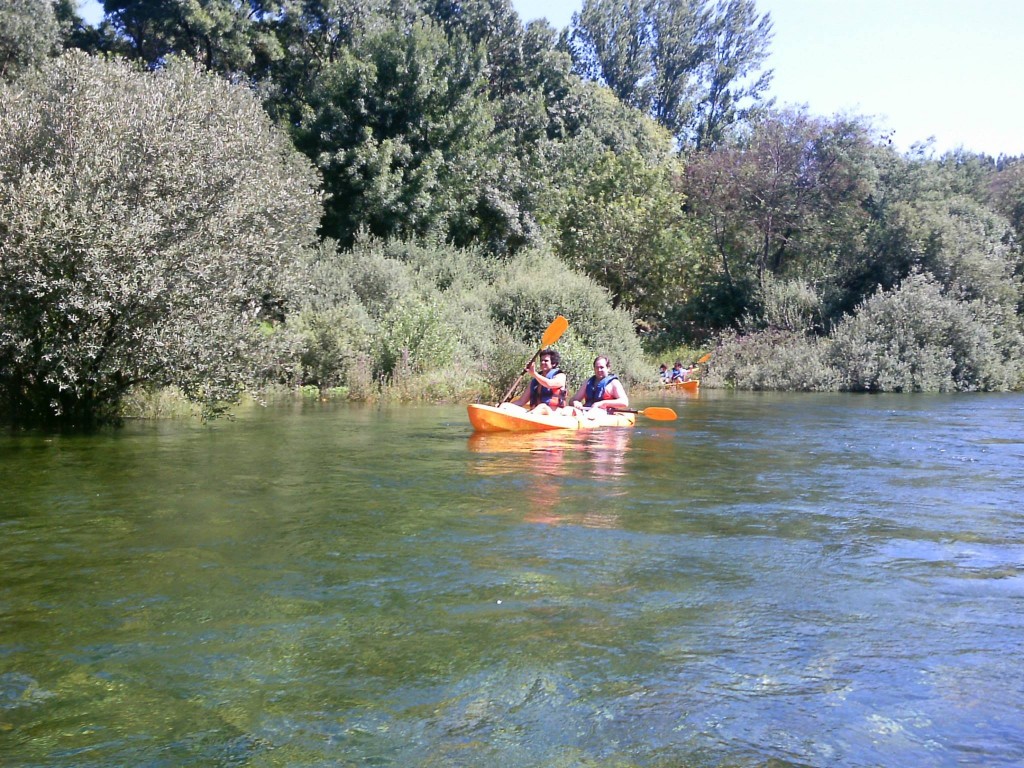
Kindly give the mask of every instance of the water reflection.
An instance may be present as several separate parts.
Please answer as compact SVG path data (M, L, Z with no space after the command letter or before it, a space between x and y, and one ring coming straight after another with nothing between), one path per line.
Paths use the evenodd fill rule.
M606 499L627 494L626 485L615 481L625 477L633 430L608 428L576 431L563 430L531 433L473 433L468 440L468 448L477 460L470 463L470 471L480 475L508 475L521 478L526 485L525 496L529 502L529 509L524 517L527 522L547 524L574 524L605 528L618 526L618 514L607 510ZM591 483L581 489L581 482Z

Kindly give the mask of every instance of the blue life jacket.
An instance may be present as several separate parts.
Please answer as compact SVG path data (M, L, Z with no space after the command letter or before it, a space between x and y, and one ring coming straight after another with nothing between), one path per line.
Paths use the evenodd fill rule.
M547 404L551 407L562 407L565 403L565 395L564 388L550 388L541 386L536 379L531 379L530 386L530 404L531 408L536 406L541 403ZM549 370L545 377L549 379L554 377L560 372L557 367ZM555 400L554 404L551 400Z
M598 401L606 399L613 399L610 397L605 397L606 386L618 377L614 374L609 374L598 382L595 375L588 380L586 387L586 399L584 405L588 408Z

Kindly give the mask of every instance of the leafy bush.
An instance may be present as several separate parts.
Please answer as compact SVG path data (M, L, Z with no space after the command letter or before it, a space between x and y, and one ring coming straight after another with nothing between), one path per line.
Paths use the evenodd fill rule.
M585 366L571 355L566 364L589 377L592 373L591 361L598 353L609 356L617 373L626 381L643 380L645 372L643 354L634 330L632 318L627 312L613 308L608 293L588 277L558 266L550 255L534 252L510 262L505 275L496 282L491 312L493 318L529 346L538 344L545 329L559 313L569 319L570 329L561 345L576 343L587 351L577 356L587 360Z
M349 278L348 263L338 255L335 242L328 240L321 244L314 258L307 266L303 290L297 300L298 310L295 315L293 324L302 341L301 354L301 382L324 390L348 385L351 377L359 377L358 369L368 360L377 326L355 294Z
M646 367L628 313L612 309L608 294L590 279L561 267L549 254L534 252L501 263L479 251L440 245L363 238L350 250L337 252L327 243L309 268L298 324L304 340L303 381L320 386L349 386L351 397L406 400L433 399L499 398L521 373L524 363L536 352L545 329L559 313L570 319L570 329L557 344L565 357L563 366L575 385L591 374L591 360L599 353L608 355L625 381L646 377Z
M0 80L12 80L24 70L41 66L47 57L56 52L60 31L53 3L36 0L5 0L0 6Z
M748 334L728 333L721 337L702 379L702 386L757 390L825 391L835 389L837 384L836 373L828 360L830 346L827 340L790 331L767 330Z
M805 281L796 279L780 279L769 273L765 273L762 277L757 299L759 310L753 315L745 318L744 325L753 328L766 328L794 332L801 332L822 327L823 307L821 299L814 289Z
M13 418L91 420L116 417L121 397L132 387L143 385L176 386L188 398L214 413L267 373L286 376L293 362L292 334L263 324L270 314L278 314L293 286L294 268L314 239L320 212L313 170L273 126L249 90L205 74L192 65L173 61L156 72L141 72L124 63L72 53L0 90L0 319L0 398Z
M299 314L296 325L303 338L301 357L303 382L325 388L340 386L348 382L350 372L365 356L370 343L369 321L358 302L350 302L328 310L317 312L306 310Z
M436 298L420 299L413 296L407 296L400 300L382 320L376 347L376 372L383 380L390 380L399 369L405 375L450 367L454 359L457 338L455 329L445 322L441 305Z
M863 302L853 316L847 318L834 330L831 360L840 373L840 385L842 389L898 392L1003 389L1019 385L1021 374L1021 335L1018 321L1010 317L1010 326L997 334L994 330L992 314L1001 311L983 301L961 302L943 292L936 280L925 274L914 274L891 291L880 291Z

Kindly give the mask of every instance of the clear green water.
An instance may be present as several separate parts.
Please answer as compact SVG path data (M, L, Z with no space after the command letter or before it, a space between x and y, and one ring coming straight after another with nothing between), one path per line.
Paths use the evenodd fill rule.
M313 404L254 411L229 424L138 424L97 436L1 435L0 444L0 766L1007 766L1024 764L1024 479L1024 396L897 397L705 394L645 402L676 407L677 422L642 421L635 430L524 437L471 437L462 407L406 407L382 410Z

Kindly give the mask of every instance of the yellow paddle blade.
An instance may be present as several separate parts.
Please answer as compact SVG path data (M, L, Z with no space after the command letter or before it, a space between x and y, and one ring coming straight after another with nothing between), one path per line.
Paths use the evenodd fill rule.
M558 315L546 329L542 337L542 348L547 347L558 341L568 327L568 322L564 316Z
M666 407L650 407L636 412L644 416L656 420L669 421L677 419L677 415L673 409Z
M710 352L697 359L696 364L702 364L708 361L713 354Z

